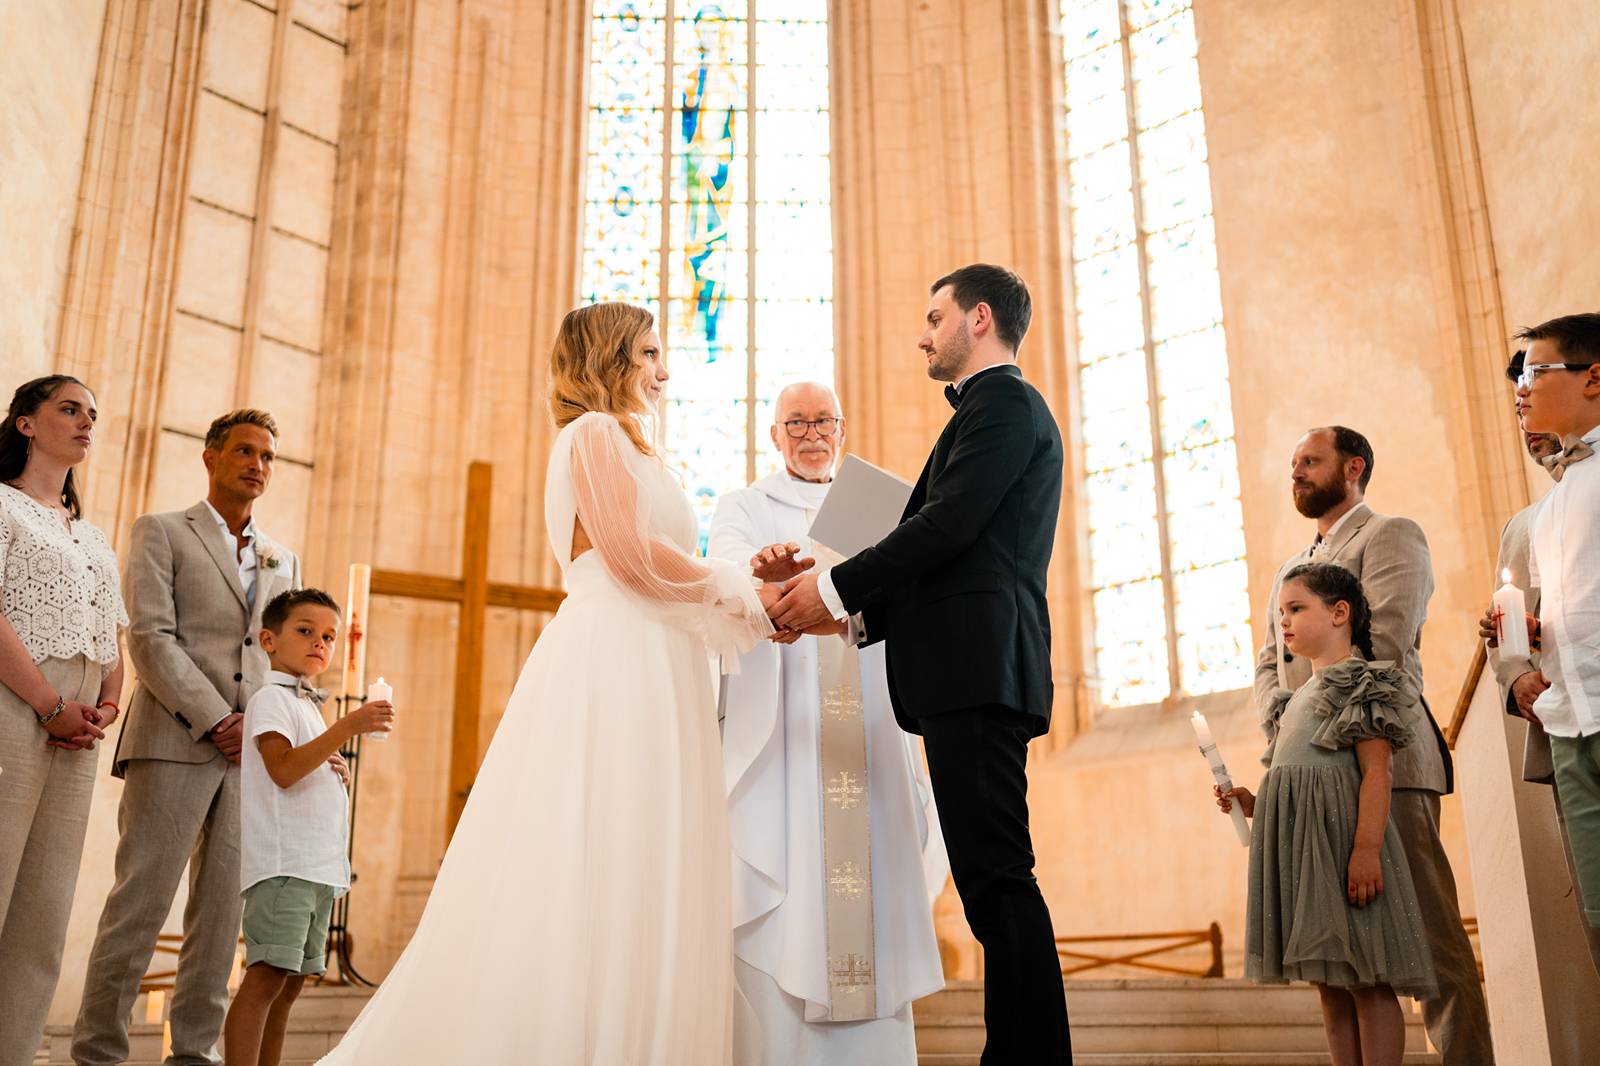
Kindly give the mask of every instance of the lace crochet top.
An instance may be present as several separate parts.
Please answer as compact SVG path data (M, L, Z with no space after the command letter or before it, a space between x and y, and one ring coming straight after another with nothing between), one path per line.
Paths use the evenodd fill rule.
M128 624L114 552L99 529L87 521L73 519L68 530L58 512L11 486L0 482L0 609L35 663L48 658L71 659L79 653L109 669L118 658L118 629Z

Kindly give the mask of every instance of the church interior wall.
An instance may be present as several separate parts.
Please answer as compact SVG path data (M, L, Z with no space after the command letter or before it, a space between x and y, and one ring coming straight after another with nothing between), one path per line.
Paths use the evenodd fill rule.
M558 318L574 299L582 106L581 13L505 0L297 1L282 27L270 3L209 0L189 125L169 135L188 150L174 258L149 276L173 298L155 365L161 378L133 500L90 495L91 516L117 538L139 511L187 506L204 491L199 436L214 415L240 402L270 408L280 421L282 459L261 511L263 529L302 552L309 577L342 599L349 562L454 576L467 462L495 462L490 578L539 586L559 580L542 533L545 362ZM1428 189L1440 180L1418 97L1412 5L1383 0L1264 5L1247 0L1207 0L1196 9L1256 640L1273 571L1311 532L1287 502L1287 454L1306 427L1338 421L1366 431L1378 452L1373 507L1415 517L1429 535L1437 583L1424 645L1430 702L1444 725L1472 654L1472 623L1487 589L1485 518L1461 502L1479 461L1453 444L1470 428L1461 385L1468 372L1443 302L1454 284ZM1062 268L1063 194L1050 168L1060 104L1045 3L931 0L915 16L893 5L834 5L838 346L854 451L912 477L946 410L914 351L928 280L973 257L1008 261L1035 284L1036 318L1023 364L1072 437L1070 271ZM1058 728L1033 754L1032 790L1038 870L1063 935L1222 925L1236 973L1246 856L1215 807L1182 708L1094 712L1087 701L1079 535L1072 506L1064 508L1051 594L1057 636ZM1592 305L1600 273L1586 236L1600 230L1591 148L1600 132L1587 75L1599 61L1600 11L1578 0L1429 0L1460 28L1504 316L1514 326ZM9 344L0 359L14 383L51 368L74 266L73 233L97 79L109 77L100 39L122 5L66 0L4 7L0 39L38 41L0 69L1 275ZM443 852L455 627L453 607L378 597L367 675L385 674L404 695L402 727L364 775L357 867L365 876L355 922L365 968L381 976L413 928ZM98 910L109 885L118 791L105 749L54 1022L70 1020ZM479 750L484 749L541 618L496 608L489 615ZM1238 784L1254 785L1261 742L1246 695L1205 703ZM1468 915L1475 911L1458 804L1445 802L1445 834ZM1003 77L976 77L989 27L1016 58ZM96 455L101 485L124 477L122 454ZM963 936L953 894L940 901L941 931Z

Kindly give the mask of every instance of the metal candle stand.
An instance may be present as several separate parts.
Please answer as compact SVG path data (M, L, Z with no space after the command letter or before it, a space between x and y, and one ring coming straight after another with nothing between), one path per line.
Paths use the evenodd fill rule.
M336 982L326 982L365 987L377 987L376 983L365 978L356 969L352 961L353 950L349 927L350 904L357 878L353 868L361 749L363 734L357 733L342 746L339 753L348 765L350 774L349 799L349 826L347 855L352 865L351 889L336 899L333 904L329 928L329 953L337 960L339 976ZM337 717L341 719L350 711L363 705L365 697L342 695L337 698L338 710Z

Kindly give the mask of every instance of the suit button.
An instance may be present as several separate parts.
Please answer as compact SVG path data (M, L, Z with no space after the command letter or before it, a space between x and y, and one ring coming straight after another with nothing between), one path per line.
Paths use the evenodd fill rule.
M242 682L242 673L235 673L232 679L236 682Z
M244 644L248 647L253 644L253 638L247 636L244 640Z

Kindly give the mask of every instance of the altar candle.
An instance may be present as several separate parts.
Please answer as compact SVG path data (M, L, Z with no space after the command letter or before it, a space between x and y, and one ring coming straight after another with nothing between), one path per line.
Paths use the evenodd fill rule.
M372 683L368 690L368 697L370 701L392 701L393 689L380 674L378 679ZM393 726L389 729L376 731L368 735L372 740L384 741L388 739Z
M345 640L343 691L346 697L358 700L363 696L367 616L371 574L371 567L366 564L351 564L349 575L344 632Z
M1190 720L1199 744L1200 750L1207 761L1216 784L1225 793L1234 787L1204 716L1196 710ZM1230 815L1241 845L1248 846L1250 842L1250 830L1243 811L1237 800L1231 802Z
M1502 571L1503 583L1493 596L1493 606L1500 655L1515 658L1527 658L1530 653L1526 623L1526 602L1524 592L1512 583L1512 573L1508 568Z

